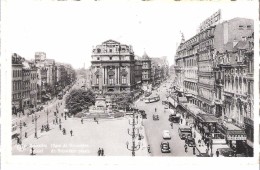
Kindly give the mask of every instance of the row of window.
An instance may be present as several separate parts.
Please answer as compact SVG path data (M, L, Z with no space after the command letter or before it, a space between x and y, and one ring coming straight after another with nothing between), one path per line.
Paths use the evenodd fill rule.
M108 83L111 84L115 84L114 81L114 76L110 75L109 75L108 79ZM121 77L122 83L123 84L127 84L127 76L123 76ZM100 78L97 74L96 79L96 84L99 84L99 78Z
M37 88L37 87L36 83L30 84L30 82L15 81L13 81L13 87L12 87L14 91L17 90L23 90L31 88L29 89L31 90L36 90Z
M14 98L11 100L14 100L26 98L30 98L30 92L24 92L22 93L13 94L12 96Z
M239 28L237 29L241 30L245 30L246 29L251 30L252 29L252 25L239 25Z

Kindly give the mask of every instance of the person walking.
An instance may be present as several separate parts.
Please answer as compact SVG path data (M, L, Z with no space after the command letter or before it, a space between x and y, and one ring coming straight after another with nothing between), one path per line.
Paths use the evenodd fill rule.
M71 129L70 133L72 137L73 134L73 131Z
M81 122L83 125L83 119L82 117Z
M104 156L104 149L102 147L101 152L101 156Z
M61 118L59 118L59 122L61 125Z
M182 117L180 120L180 121L182 125L183 120Z
M171 129L173 129L173 122L171 122Z
M188 152L187 148L188 150L187 145L187 144L184 145L185 150L186 154Z
M61 123L59 126L59 127L61 131L62 126Z
M27 132L25 132L25 138L27 138Z
M65 114L65 116L65 121L67 118Z
M193 155L197 154L196 153L196 150L194 145L193 147Z
M98 152L98 156L102 155L101 154L101 149L99 147Z
M155 108L155 113L157 110L157 108Z

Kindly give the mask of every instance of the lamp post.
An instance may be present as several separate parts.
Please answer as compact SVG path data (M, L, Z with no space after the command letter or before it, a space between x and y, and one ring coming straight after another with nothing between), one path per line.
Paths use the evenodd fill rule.
M33 137L38 138L37 135L37 121L40 116L39 114L38 118L35 114L34 118L35 122L35 136Z
M47 108L47 132L49 129L49 123L48 118L49 112Z
M22 146L22 123L20 119L20 143Z
M131 137L132 135L132 145L133 146L129 147L129 142L127 141L126 143L128 151L129 149L132 153L132 156L135 156L135 152L139 150L140 148L140 141L136 146L135 139L136 137L139 133L139 129L137 129L137 134L136 131L136 127L134 127L138 124L138 117L135 116L135 108L133 114L132 119L133 117L132 123L129 119L129 124L132 125L132 132L131 134L129 129L128 128L128 133ZM137 120L134 119L136 119L137 117Z

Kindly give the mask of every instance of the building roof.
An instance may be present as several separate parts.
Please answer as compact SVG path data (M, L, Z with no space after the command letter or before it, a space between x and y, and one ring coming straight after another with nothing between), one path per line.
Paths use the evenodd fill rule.
M150 59L148 56L146 52L145 51L142 57L142 59Z

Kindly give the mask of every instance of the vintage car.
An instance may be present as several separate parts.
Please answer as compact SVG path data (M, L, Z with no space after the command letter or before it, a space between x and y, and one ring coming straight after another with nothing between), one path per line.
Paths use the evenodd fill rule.
M157 114L153 114L153 120L159 120L159 115Z
M163 139L171 139L171 138L169 130L163 130L162 137L163 135Z
M161 152L164 153L170 153L171 151L169 144L169 142L167 142L163 141L163 143L162 141L160 146L161 148Z

